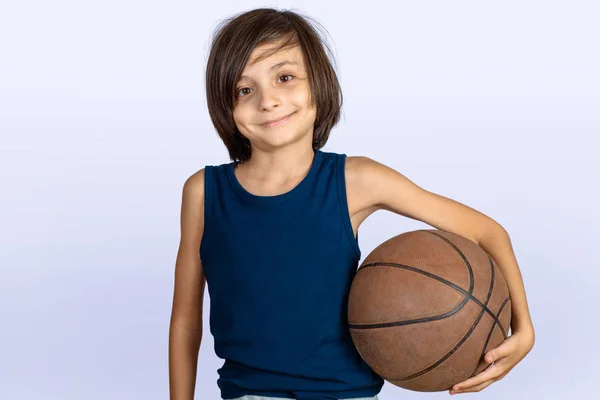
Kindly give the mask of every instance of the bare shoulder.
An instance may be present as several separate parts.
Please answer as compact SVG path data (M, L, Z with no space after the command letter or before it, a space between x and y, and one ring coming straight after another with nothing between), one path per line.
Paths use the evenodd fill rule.
M381 209L395 212L401 215L407 216L402 210L394 209L390 209L389 198L398 196L398 191L402 192L404 196L414 196L417 191L423 190L396 170L367 156L353 156L347 157L346 166L346 178L349 192L348 196L353 196L357 207L361 210L369 210L369 214Z
M346 168L347 180L355 189L361 192L365 203L375 207L383 208L382 199L382 194L388 192L390 188L389 185L395 180L401 179L405 184L416 186L400 173L384 164L366 156L353 156L347 158Z
M353 157L347 157L348 161L346 167L349 180L353 190L363 206L375 210L381 209L394 212L400 215L408 216L404 205L420 200L422 196L426 191L417 185L402 174L394 169L386 165L366 156L355 156Z
M365 170L372 161L370 158L363 156L348 156L346 158L345 169L346 183L350 185L360 184L360 183L364 177Z
M204 225L204 192L205 172L204 168L189 176L183 186L181 212L181 224L182 244L187 244L195 247L199 245L202 236Z
M383 164L373 159L366 156L348 156L346 163L346 171L354 172L355 173L364 175L364 173L373 173L376 169L389 168Z
M371 174L375 161L365 156L347 156L345 166L345 174L346 186L349 210L351 216L356 216L356 224L358 225L371 214L379 209L370 187L368 186L369 174Z
M376 173L377 168L386 168L386 166L366 156L347 156L346 159L346 171L347 177L351 177L356 180L359 179L364 179L365 175L371 173Z
M203 168L193 174L185 181L184 186L184 193L188 194L193 201L194 199L197 201L202 199L204 195L204 191L205 169Z

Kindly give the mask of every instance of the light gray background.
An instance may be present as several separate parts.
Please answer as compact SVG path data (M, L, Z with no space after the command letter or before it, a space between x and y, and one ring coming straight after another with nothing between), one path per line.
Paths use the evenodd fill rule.
M475 396L482 399L584 399L599 398L595 386L600 375L598 336L599 227L600 57L598 50L600 5L592 1L453 1L285 2L231 1L211 3L196 1L20 1L4 1L0 7L0 399L168 399L168 329L172 298L174 265L179 238L179 219L182 185L187 177L204 166L229 162L225 148L210 123L205 101L204 73L210 35L220 20L237 12L264 5L298 9L316 18L329 32L345 97L344 116L324 150L371 157L398 170L423 187L472 206L499 221L510 233L523 275L537 335L534 350L506 377ZM361 225L360 240L363 257L388 237L428 226L381 210ZM209 295L205 295L205 332L200 352L196 399L218 399L217 370L223 362L215 356L208 326ZM407 391L385 383L380 400L445 398L447 392L428 394Z

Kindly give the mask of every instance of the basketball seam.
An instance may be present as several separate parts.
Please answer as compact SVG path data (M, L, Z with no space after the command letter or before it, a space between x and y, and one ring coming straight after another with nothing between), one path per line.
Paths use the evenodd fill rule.
M365 268L381 266L388 266L404 268L425 275L451 287L465 295L465 299L456 307L452 310L436 317L429 317L406 321L399 321L390 323L378 324L349 324L350 329L371 329L425 322L447 318L462 309L468 300L470 299L480 306L481 311L469 330L457 344L444 356L433 364L421 371L406 377L396 378L389 378L390 380L403 381L413 379L430 371L442 363L458 350L462 345L470 336L479 323L485 312L489 313L493 319L491 328L483 348L485 350L493 329L497 323L503 332L502 326L497 316L492 313L487 306L491 298L495 280L495 270L493 260L490 255L486 253L490 262L491 274L491 279L487 297L484 305L473 296L474 278L472 267L464 254L456 245L446 238L429 230L421 230L419 231L431 234L443 240L448 244L460 255L468 269L470 282L468 292L456 285L434 274L409 266L396 263L376 262L364 265L357 272ZM506 299L501 308L506 304Z
M503 303L500 307L495 319L493 320L492 325L489 331L480 356L480 359L482 359L486 353L486 349L492 334L495 327L497 323L503 335L503 339L507 337L505 333L499 320L499 316L503 310L505 305L509 302L510 298L508 296L503 302ZM470 375L470 377L474 377L477 366Z
M493 320L497 322L504 335L505 331L503 326L494 313L476 298L472 296L472 291L468 292L456 285L442 278L437 275L426 272L411 266L397 263L381 262L373 262L375 263L364 264L357 270L357 274L364 269L380 266L387 266L407 269L420 274L425 275L442 283L447 285L460 292L479 306L484 309ZM428 322L449 317L461 309L457 309L437 317L431 317L414 320L374 324L349 324L349 327L356 329L372 329L406 325L414 323ZM486 253L492 265L492 271L494 270L493 265L493 261L490 256ZM433 234L437 236L439 235L426 230L422 230L420 231ZM466 265L470 268L470 264ZM446 240L443 236L442 239Z

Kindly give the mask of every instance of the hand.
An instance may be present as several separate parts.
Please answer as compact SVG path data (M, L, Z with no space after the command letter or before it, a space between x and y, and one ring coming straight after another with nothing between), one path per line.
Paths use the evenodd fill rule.
M485 361L491 364L486 369L475 376L453 386L453 389L449 391L450 395L471 392L478 392L484 389L493 383L501 379L509 373L529 352L532 348L534 343L534 336L533 329L526 329L528 330L514 332L508 337L497 347L489 351L485 356Z

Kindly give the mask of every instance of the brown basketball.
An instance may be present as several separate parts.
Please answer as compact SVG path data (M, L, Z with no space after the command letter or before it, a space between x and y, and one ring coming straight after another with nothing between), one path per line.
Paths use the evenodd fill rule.
M488 365L483 358L486 352L496 347L507 337L511 318L511 305L507 285L501 272L491 257L478 245L462 236L439 230L419 230L401 234L382 243L369 254L358 269L351 285L348 302L348 322L353 343L364 361L381 377L394 385L411 390L425 392L449 390L456 384L484 370Z

